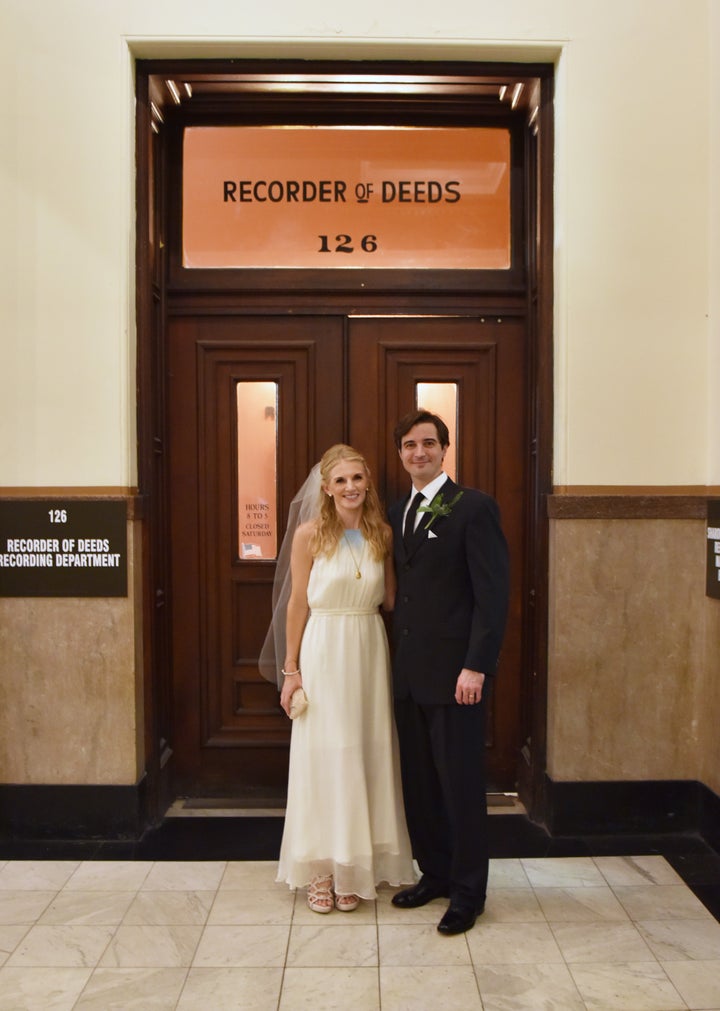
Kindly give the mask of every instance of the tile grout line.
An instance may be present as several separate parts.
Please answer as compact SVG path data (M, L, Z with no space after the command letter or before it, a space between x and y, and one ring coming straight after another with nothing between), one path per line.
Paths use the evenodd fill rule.
M280 979L277 1002L277 1011L280 1011L282 1003L285 984L285 979L290 948L292 933L295 922L295 918L299 893L298 889L294 889L292 908L288 930L285 952Z

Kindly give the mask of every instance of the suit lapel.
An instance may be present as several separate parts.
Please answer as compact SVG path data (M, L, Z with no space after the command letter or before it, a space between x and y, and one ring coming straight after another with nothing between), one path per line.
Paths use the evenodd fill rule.
M396 527L394 534L395 538L402 544L405 557L409 558L415 551L419 542L417 538L420 531L420 526L418 525L411 539L409 548L405 546L403 534L404 518L407 507L413 493L411 488L411 492L403 499L398 511Z

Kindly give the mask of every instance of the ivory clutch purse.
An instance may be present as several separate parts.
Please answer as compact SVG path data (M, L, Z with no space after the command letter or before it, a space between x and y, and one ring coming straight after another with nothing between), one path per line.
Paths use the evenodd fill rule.
M289 713L290 719L295 719L304 713L308 705L308 700L303 688L300 687L296 689L291 697L290 704L290 711Z

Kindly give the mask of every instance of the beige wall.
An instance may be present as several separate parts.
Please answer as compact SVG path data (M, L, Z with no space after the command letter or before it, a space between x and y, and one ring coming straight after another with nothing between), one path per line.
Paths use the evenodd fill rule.
M142 631L140 616L134 614L133 601L137 600L137 530L128 529L129 598L60 598L0 599L0 782L16 784L134 784L139 778L143 765L140 747L143 733L143 709L136 654L136 630Z
M710 174L711 63L710 0L616 0L599 6L594 0L516 0L512 3L454 0L438 20L437 5L400 0L391 5L375 0L342 8L322 0L248 5L226 0L159 2L68 0L43 4L42 18L22 0L0 0L4 78L0 261L2 332L11 336L3 347L0 404L18 434L0 457L4 485L133 485L135 481L134 400L132 55L306 55L394 57L555 59L557 63L557 291L556 484L705 484L708 471L710 391L706 382L709 347L708 200L720 184Z
M720 600L706 599L705 606L705 677L702 687L698 721L699 733L703 742L698 779L720 795L720 735L717 730L720 725Z
M133 66L134 56L274 56L550 60L556 63L555 485L703 485L720 483L720 398L711 380L720 362L720 153L720 17L712 0L544 0L454 0L444 6L413 0L330 6L326 0L244 5L231 0L59 0L38 4L0 0L0 55L4 72L0 161L0 481L3 486L133 488L137 479L135 416ZM674 652L658 678L654 660L639 656L627 615L644 622L644 640L652 641L641 571L622 564L623 584L592 553L572 522L553 531L550 769L561 778L618 778L640 770L637 726L653 735L673 725L666 744L652 754L652 776L695 775L717 784L718 752L707 728L720 723L720 704L713 678L717 639L688 638L686 659ZM141 671L135 660L140 632L134 617L140 602L132 595L123 603L0 601L2 686L6 703L2 775L30 782L133 782L139 766ZM706 628L718 632L715 605L698 598L697 580L684 551L654 613L661 641L686 589L696 612L706 610ZM646 558L645 541L659 560L675 551L676 533L653 525L641 533L621 532L627 551ZM590 633L594 589L611 607L601 633ZM575 595L575 557L589 551L584 596ZM667 686L682 673L686 690L671 713ZM598 684L613 686L612 722ZM578 619L589 627L588 640L572 638ZM582 750L588 737L598 749L595 756ZM625 662L616 652L620 641L630 650ZM601 530L591 541L614 544ZM628 615L612 610L625 597ZM697 535L683 529L684 547Z
M720 770L717 726L720 710L718 630L720 626L720 601L705 598L705 525L703 520L557 519L551 522L550 582L553 589L550 624L548 718L548 774L556 781L700 779L720 794Z

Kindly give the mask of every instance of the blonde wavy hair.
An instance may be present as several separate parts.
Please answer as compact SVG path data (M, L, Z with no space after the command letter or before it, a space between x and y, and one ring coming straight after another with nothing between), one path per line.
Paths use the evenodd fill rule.
M337 513L333 497L327 494L324 489L329 483L331 472L338 463L345 461L357 462L364 470L368 480L368 485L361 519L360 528L371 549L374 558L381 561L388 555L390 548L390 532L384 520L382 509L366 460L359 451L346 444L336 444L325 452L320 462L320 472L322 485L320 515L316 522L316 527L310 542L310 546L313 557L320 555L332 555L336 549L345 529Z

